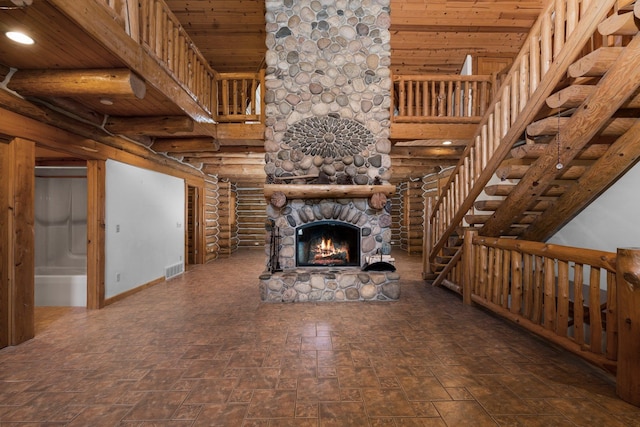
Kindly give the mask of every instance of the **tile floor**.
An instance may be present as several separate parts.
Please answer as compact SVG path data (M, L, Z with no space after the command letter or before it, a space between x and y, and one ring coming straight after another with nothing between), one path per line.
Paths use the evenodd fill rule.
M402 278L402 296L399 302L375 303L263 304L258 299L257 278L263 267L262 250L243 250L226 259L192 269L179 278L155 286L99 311L51 308L37 310L37 338L18 346L0 350L0 426L473 426L640 426L640 409L616 399L614 382L608 375L481 310L463 306L458 296L444 289L425 287L420 278L420 257L394 252Z

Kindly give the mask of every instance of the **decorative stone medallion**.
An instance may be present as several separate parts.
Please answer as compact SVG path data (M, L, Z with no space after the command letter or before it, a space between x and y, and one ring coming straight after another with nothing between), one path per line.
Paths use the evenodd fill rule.
M341 118L331 114L323 117L312 117L301 120L288 128L284 135L283 143L293 149L299 150L306 155L314 156L318 155L324 158L338 158L360 154L369 145L375 143L374 135L361 124L354 120Z

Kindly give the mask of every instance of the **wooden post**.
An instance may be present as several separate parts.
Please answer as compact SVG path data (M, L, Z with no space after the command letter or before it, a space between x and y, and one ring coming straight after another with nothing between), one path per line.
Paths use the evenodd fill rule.
M617 389L617 393L620 398L636 406L640 406L640 356L640 319L640 248L618 248L617 253L617 282L618 326L619 330L618 341Z
M35 239L34 226L35 214L34 210L35 200L35 142L20 138L15 138L8 145L2 144L0 167L0 206L2 210L2 220L0 220L0 239L2 237L0 253L0 309L0 347L19 344L33 338L35 331L34 294L34 280L35 260L34 253Z
M463 303L470 306L472 302L471 298L472 294L475 267L474 264L475 257L473 251L473 238L478 235L478 230L470 229L465 230L463 246L463 282L462 286L463 290Z
M425 281L432 274L431 267L429 257L432 247L433 232L432 229L431 216L433 209L433 197L427 196L425 199L425 209L424 224L425 230L424 229L423 251L422 255L423 259L423 271L422 276Z
M106 167L104 160L87 160L87 199L89 216L87 220L87 308L92 309L104 308L105 303L105 220L106 206L105 202L106 190Z

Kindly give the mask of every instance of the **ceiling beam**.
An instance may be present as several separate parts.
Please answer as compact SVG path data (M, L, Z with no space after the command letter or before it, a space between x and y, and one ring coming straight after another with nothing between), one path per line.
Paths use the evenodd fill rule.
M177 153L190 152L188 153L199 152L199 153L206 152L217 152L220 148L220 144L214 138L208 137L194 138L164 138L155 140L151 147L155 152Z
M18 70L10 79L8 87L23 96L48 97L90 97L111 99L121 97L143 99L146 93L146 85L143 79L127 69L65 70L45 69L47 70Z
M194 128L194 122L189 116L151 116L129 117L123 117L109 116L104 126L107 131L117 134L154 136L172 135L181 132L192 132Z

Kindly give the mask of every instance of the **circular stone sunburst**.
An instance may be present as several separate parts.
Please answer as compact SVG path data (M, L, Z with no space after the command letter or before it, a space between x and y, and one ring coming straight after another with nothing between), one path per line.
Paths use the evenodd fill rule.
M366 147L375 142L373 134L361 124L354 120L340 118L329 115L321 117L312 117L298 121L288 128L284 135L283 142L293 149L298 149L306 155L319 156L326 158L334 158L354 155L362 152Z

